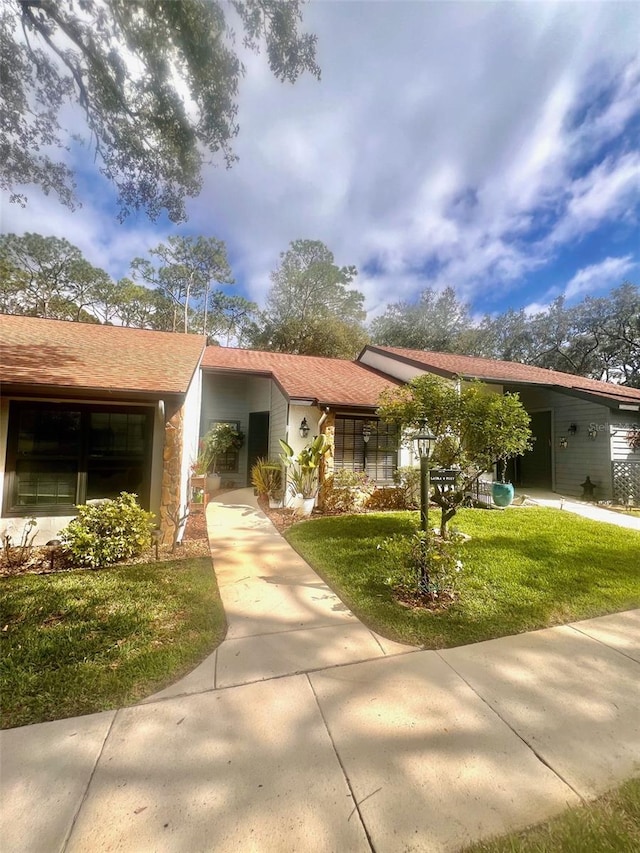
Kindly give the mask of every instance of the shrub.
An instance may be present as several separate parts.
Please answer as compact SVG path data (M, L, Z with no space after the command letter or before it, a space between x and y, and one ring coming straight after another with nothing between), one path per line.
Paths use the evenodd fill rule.
M365 472L355 472L343 470L338 470L324 481L322 488L322 496L323 508L329 512L352 513L362 509L368 498L373 493L374 485Z
M251 470L251 481L258 495L265 495L271 498L281 498L283 491L283 475L282 466L280 462L276 460L271 460L262 458L258 458L253 466Z
M404 491L397 487L383 487L375 489L366 502L366 508L373 511L396 510L401 510L406 508Z
M395 471L393 477L396 488L403 492L404 500L404 504L403 508L407 509L418 508L420 500L420 467L404 466Z
M378 547L380 557L388 574L387 583L395 590L402 593L417 593L431 601L440 600L443 596L453 598L459 573L462 569L461 552L462 536L452 531L447 540L443 539L433 531L425 532L420 530L409 536L401 535L386 538Z
M151 544L151 529L153 514L145 511L138 504L136 495L122 492L118 498L91 505L78 506L78 515L59 535L64 549L74 560L77 564L97 568L135 557Z

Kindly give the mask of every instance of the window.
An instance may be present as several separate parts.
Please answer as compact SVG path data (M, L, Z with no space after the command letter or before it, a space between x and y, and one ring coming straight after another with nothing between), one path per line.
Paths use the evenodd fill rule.
M346 417L336 416L335 428L334 468L338 470L365 471L370 478L378 482L391 482L397 466L398 446L398 432L395 426L378 420L359 417ZM364 442L363 429L366 423L370 428L370 437L368 442Z
M149 507L149 476L153 411L146 408L115 407L81 404L59 404L21 401L11 403L9 425L8 462L7 467L8 480L5 510L8 514L40 513L45 514L69 514L77 504L93 498L115 497L123 490L136 493L144 507Z
M220 474L231 473L238 473L239 469L239 448L235 448L219 454L216 460L216 473ZM212 420L208 423L210 429L220 424L228 425L232 427L238 432L240 432L240 421L230 421Z

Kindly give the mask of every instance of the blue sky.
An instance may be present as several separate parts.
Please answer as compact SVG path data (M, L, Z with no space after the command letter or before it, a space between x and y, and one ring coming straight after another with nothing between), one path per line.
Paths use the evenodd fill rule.
M302 79L294 86L274 81L263 58L248 53L239 104L238 163L231 169L207 167L202 195L188 203L189 222L179 226L134 217L119 225L111 189L95 174L90 152L73 151L79 168L82 208L72 213L33 189L26 210L2 203L2 230L60 235L77 244L91 261L118 277L127 274L129 261L174 233L215 236L226 241L237 284L234 290L262 304L280 252L295 238L323 239L341 264L355 264L371 318L389 302L414 299L423 288L452 286L478 315L513 307L536 311L563 293L571 300L603 295L626 279L640 283L640 38L640 3L328 2L314 1L305 9L305 27L317 33L322 80ZM82 126L79 114L69 112L69 132Z

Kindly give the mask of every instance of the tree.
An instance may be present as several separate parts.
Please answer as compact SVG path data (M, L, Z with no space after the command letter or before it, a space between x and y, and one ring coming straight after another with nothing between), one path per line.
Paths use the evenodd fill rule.
M372 321L370 331L373 342L382 345L443 352L464 352L466 342L464 336L472 327L468 305L459 301L452 287L448 287L440 293L430 288L424 289L416 303L400 302L389 305L384 313Z
M433 500L442 509L441 536L446 539L448 522L454 517L465 496L484 473L513 456L521 455L528 449L530 440L529 417L516 394L493 394L480 382L458 384L427 373L413 379L405 386L382 393L378 414L384 421L397 424L405 433L408 441L426 423L436 436L435 448L431 458L432 464L447 468L457 468L460 472L457 484L451 491L436 485L433 491Z
M38 234L28 233L21 236L10 234L0 235L0 263L3 275L3 302L12 312L47 318L96 322L90 311L98 291L105 288L110 280L106 272L90 264L84 257L79 249L64 239L53 237L44 237Z
M209 299L209 291L212 281L230 284L233 280L227 258L225 244L215 238L170 236L166 244L161 243L154 249L150 250L151 255L159 258L160 262L156 268L148 259L136 258L132 263L133 275L154 286L168 299L174 304L172 331L176 331L178 322L178 314L182 315L184 333L189 332L189 310L191 301L203 300L204 309L204 327L207 327L207 310Z
M368 340L361 322L366 318L363 293L348 288L357 273L354 266L338 267L334 262L334 256L323 242L308 240L296 240L291 243L289 249L280 255L280 265L271 275L272 285L267 298L266 308L261 317L261 326L255 325L250 337L253 346L267 350L300 354L353 358Z
M238 131L236 102L239 82L245 70L235 50L232 15L244 35L243 44L256 52L264 43L270 68L278 80L293 82L305 71L320 76L315 60L316 36L299 32L302 0L231 0L228 5L216 0L83 0L61 3L56 0L6 0L0 18L0 78L3 94L2 124L4 135L0 144L0 185L11 192L11 200L26 204L22 186L38 184L45 193L55 192L63 204L74 206L73 170L51 150L67 148L67 136L60 114L68 103L77 101L84 112L85 125L103 175L114 184L118 192L121 220L134 210L144 209L153 220L165 209L173 222L185 219L184 197L197 195L201 187L200 171L205 158L220 155L228 167L236 159L230 144Z
M213 291L210 297L205 328L203 327L203 331L206 335L209 343L221 343L226 346L230 346L234 343L238 346L243 346L249 332L259 315L259 309L257 304L239 295L230 296L220 291Z

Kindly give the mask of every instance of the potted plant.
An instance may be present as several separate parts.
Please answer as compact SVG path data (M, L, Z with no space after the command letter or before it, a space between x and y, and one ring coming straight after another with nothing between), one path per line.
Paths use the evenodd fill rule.
M505 481L506 466L508 457L500 457L497 462L497 466L499 473L499 480L492 482L492 498L495 505L499 507L507 507L513 502L515 491L512 483Z
M268 498L270 508L279 508L282 504L283 497L282 474L282 467L280 462L263 458L259 458L251 469L251 481L257 494Z
M319 486L319 469L321 461L330 450L331 446L325 435L321 434L305 447L296 455L288 443L280 438L280 444L283 450L282 457L284 464L289 470L288 478L289 482L289 489L293 498L293 508L305 515L310 515L315 504Z
M204 436L201 443L208 462L207 467L208 478L207 483L209 493L213 493L219 490L221 485L221 476L217 469L218 460L224 454L232 450L239 450L242 446L244 439L244 435L234 424L221 422L213 426Z

